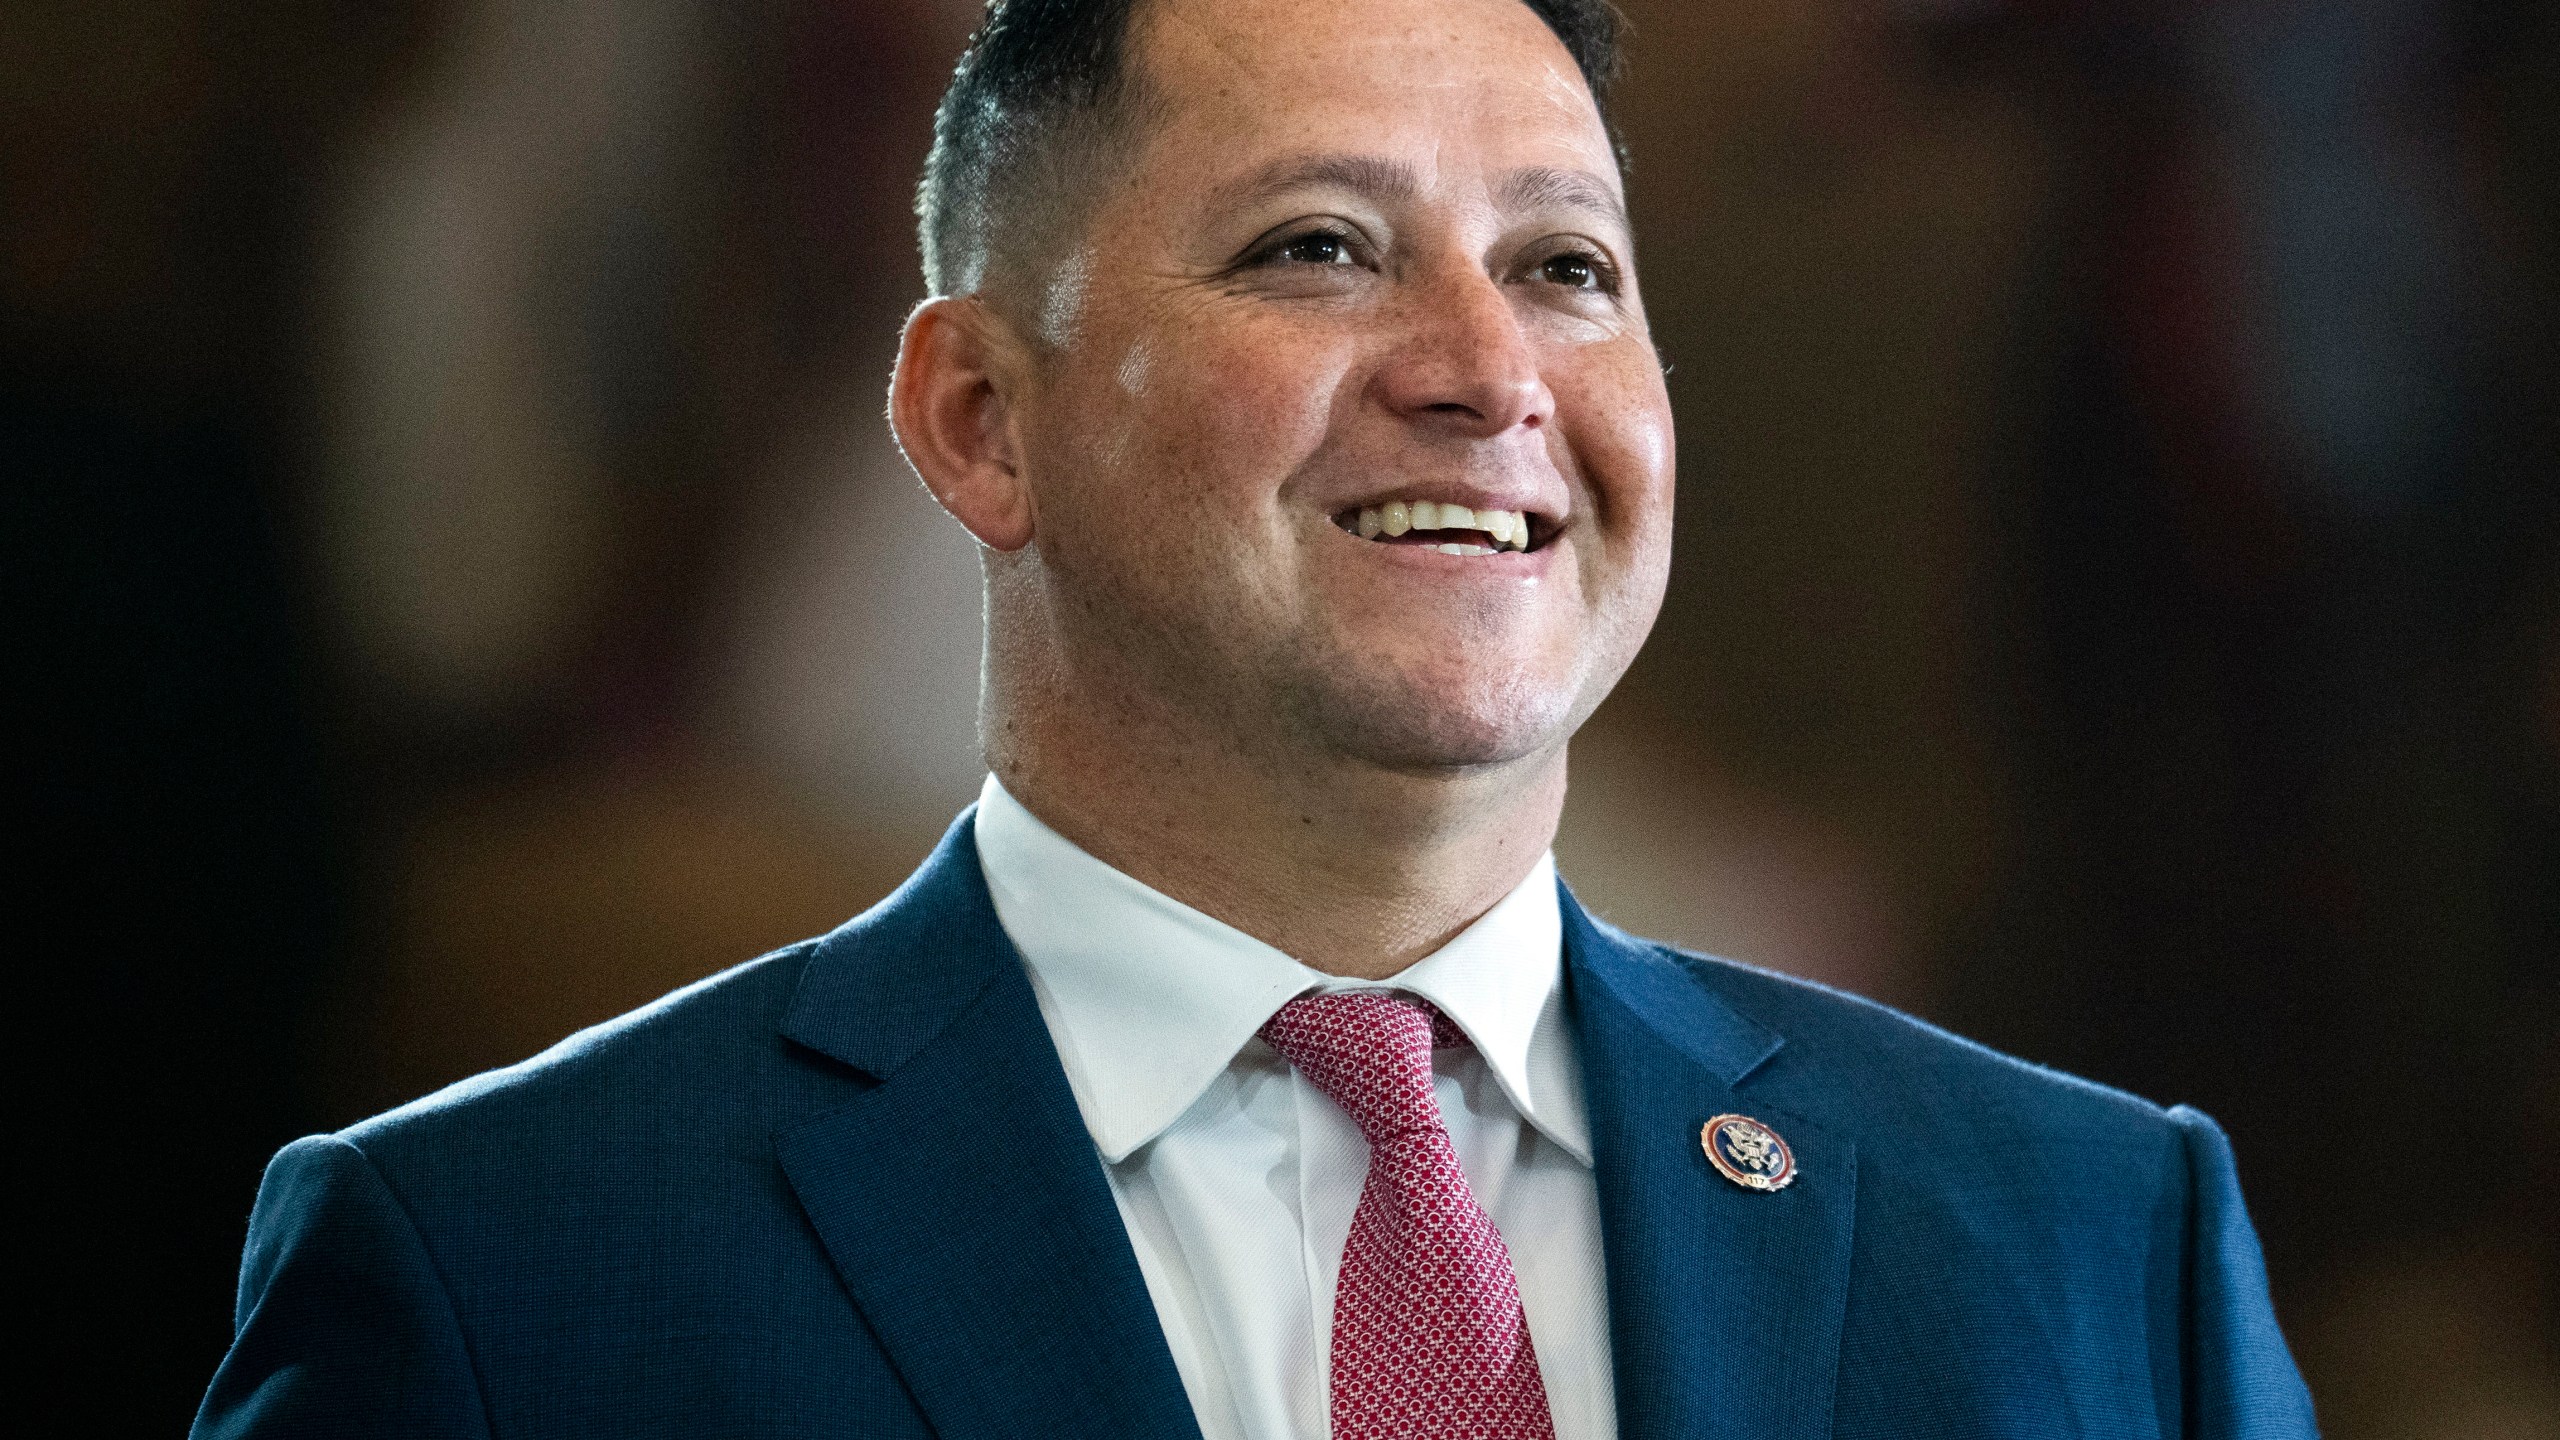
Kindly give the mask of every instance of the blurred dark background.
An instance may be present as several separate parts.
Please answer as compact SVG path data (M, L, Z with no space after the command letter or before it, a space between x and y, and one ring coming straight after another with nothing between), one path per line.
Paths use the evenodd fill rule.
M2442 1L1632 0L1636 66L1623 103L1649 295L1683 429L1680 567L1652 648L1578 746L1563 862L1599 908L1631 926L1871 993L2005 1048L2220 1117L2235 1137L2289 1328L2335 1437L2560 1437L2560 101L2560 6ZM19 0L0 19L0 545L13 786L20 1312L45 1433L176 1434L222 1350L245 1215L265 1156L839 919L886 892L971 792L976 580L968 546L895 460L877 414L898 318L920 290L906 201L970 0L226 0Z

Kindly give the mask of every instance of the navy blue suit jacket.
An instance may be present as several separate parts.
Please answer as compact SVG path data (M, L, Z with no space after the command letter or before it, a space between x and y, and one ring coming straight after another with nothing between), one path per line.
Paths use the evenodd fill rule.
M197 1419L198 1436L1194 1437L1198 1431L1125 1232L1020 962L991 909L967 814L898 893L839 930L708 980L524 1062L278 1155L250 1222L234 1340ZM2225 1139L2211 1122L2007 1059L1861 1000L1629 937L1596 922L1564 898L1568 996L1587 1078L1620 1422L1630 1440L1678 1437L2295 1437L2313 1433L2309 1403L2276 1325ZM1701 1124L1726 1111L1756 1116L1791 1143L1801 1174L1789 1189L1759 1194L1722 1179L1701 1152Z

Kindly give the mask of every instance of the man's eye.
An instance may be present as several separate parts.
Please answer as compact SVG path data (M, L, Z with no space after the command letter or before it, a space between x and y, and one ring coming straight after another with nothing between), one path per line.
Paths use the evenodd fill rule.
M1549 258L1539 266L1539 277L1551 283L1575 289L1614 290L1614 275L1600 258L1586 252L1568 251Z
M1272 258L1289 263L1320 265L1340 265L1354 263L1354 255L1350 237L1340 232L1327 230L1314 232L1296 237L1285 242L1272 252Z

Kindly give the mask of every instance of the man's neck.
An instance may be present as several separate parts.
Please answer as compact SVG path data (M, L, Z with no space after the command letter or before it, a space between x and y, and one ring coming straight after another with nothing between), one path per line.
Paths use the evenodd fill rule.
M990 762L1009 793L1059 833L1120 871L1330 974L1385 979L1433 952L1518 886L1552 842L1566 787L1563 749L1503 764L1419 773L1337 761L1278 767L1223 749L1118 728L1110 737L1092 736L1080 724L1016 713L989 716Z

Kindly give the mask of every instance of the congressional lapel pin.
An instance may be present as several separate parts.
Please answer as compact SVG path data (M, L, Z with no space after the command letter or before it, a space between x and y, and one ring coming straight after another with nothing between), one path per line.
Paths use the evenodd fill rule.
M1787 1187L1796 1177L1796 1164L1790 1148L1775 1131L1748 1116L1724 1113L1708 1121L1702 1129L1702 1145L1707 1158L1724 1177L1743 1188L1770 1193Z

